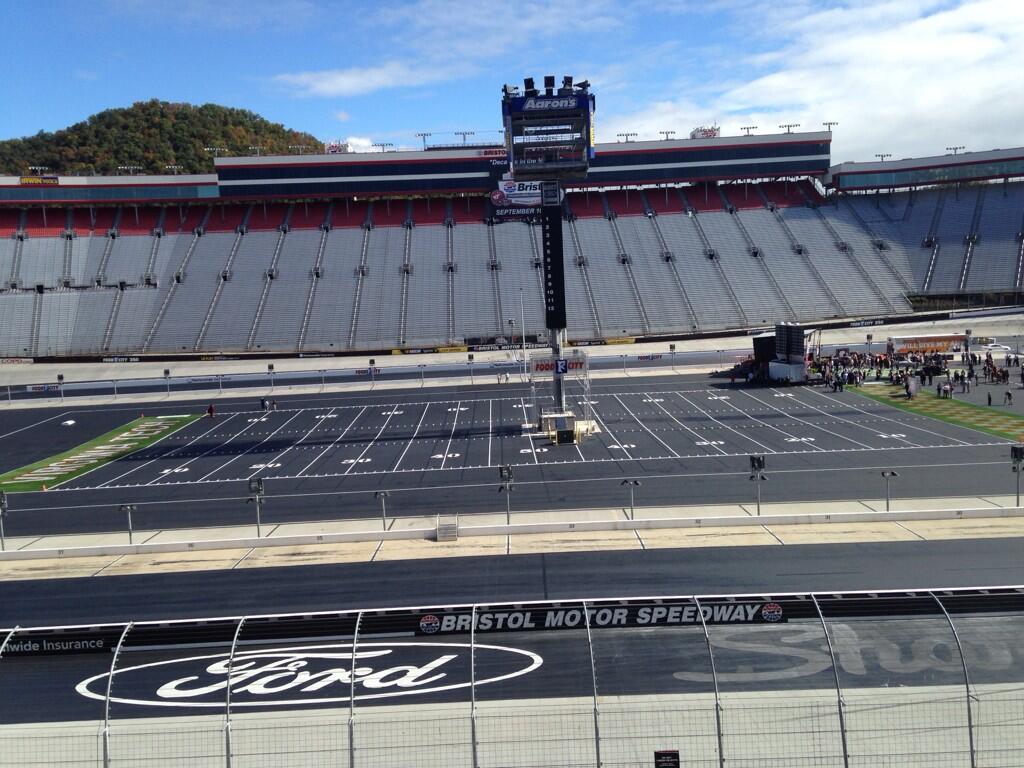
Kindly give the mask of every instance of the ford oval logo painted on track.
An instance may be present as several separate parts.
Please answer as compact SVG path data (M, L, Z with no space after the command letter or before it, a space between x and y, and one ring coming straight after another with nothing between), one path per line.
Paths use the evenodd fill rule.
M389 643L359 642L354 653L351 644L311 645L236 652L232 661L227 653L186 657L121 668L113 672L112 702L150 707L224 708L227 687L230 683L232 707L271 707L349 702L354 689L356 701L433 693L469 687L474 683L469 677L470 644L459 643ZM502 674L475 680L477 686L502 681L528 674L541 666L544 659L530 651L494 645L475 644L476 666L498 666ZM85 679L75 687L79 695L105 701L109 672Z

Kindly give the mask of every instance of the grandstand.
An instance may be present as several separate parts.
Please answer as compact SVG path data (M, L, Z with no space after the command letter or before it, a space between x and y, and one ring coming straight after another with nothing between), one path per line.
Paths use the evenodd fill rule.
M315 353L481 345L503 340L522 307L527 337L544 337L537 223L495 221L487 196L500 150L428 151L292 158L220 158L216 177L174 177L112 178L54 187L20 186L16 177L0 180L0 357L85 357L128 354ZM843 164L826 171L829 136L821 133L600 145L594 169L564 200L568 338L579 343L622 337L668 337L765 327L781 321L816 322L909 314L919 298L982 297L991 302L1015 301L1024 271L1024 184L1010 182L1022 152L978 153L950 174L948 157L886 164L883 180L877 164ZM788 147L801 141L821 152L801 166ZM935 168L947 168L946 178L934 183ZM897 179L888 166L909 167ZM418 174L397 175L420 163Z

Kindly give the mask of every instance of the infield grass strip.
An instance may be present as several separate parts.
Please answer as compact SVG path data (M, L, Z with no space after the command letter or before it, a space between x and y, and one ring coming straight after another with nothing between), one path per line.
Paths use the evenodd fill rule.
M998 437L1014 441L1024 440L1024 418L1012 412L959 400L940 398L923 389L912 399L908 400L902 386L896 385L865 384L861 387L846 389L863 396L904 411L932 418L962 427L984 432Z
M140 417L72 449L0 475L0 489L11 492L39 491L68 481L98 467L134 452L146 448L200 418L199 414L153 417Z

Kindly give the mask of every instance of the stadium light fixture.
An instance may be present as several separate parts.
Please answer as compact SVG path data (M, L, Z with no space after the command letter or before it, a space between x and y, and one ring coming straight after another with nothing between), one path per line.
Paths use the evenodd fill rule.
M666 131L659 131L658 133L662 135L665 138L662 140L668 141L671 137L675 135L676 131L672 130L668 130Z
M415 135L422 140L423 145L423 149L426 150L427 148L427 138L432 136L432 132L417 132Z
M251 152L255 151L257 157L261 156L262 145L249 145L247 149Z
M965 145L959 145L955 146L951 146L945 148L947 152L952 152L953 155L955 155L961 150L965 149Z
M299 155L303 154L304 150L311 149L313 148L308 145L300 144L290 144L287 148L291 151L296 151Z
M880 162L884 162L888 158L892 157L892 153L878 153L873 156L879 158Z
M183 170L183 166L178 164L165 164L164 167L165 170L170 171L176 176L182 168Z
M832 132L833 127L839 125L838 121L826 121L821 124L826 128L827 131Z
M41 174L47 171L51 170L51 167L43 165L30 165L28 167L30 171L37 174Z
M755 130L760 126L752 125L750 126L741 126L741 130L745 131L746 136L751 136L751 131Z
M143 170L142 166L136 165L122 165L117 167L117 171L125 173L129 175L133 175L137 172Z
M203 148L205 152L210 153L214 155L214 157L219 157L221 153L227 153L229 148L218 146L207 146Z
M454 131L455 135L458 135L462 137L462 143L464 146L467 142L467 137L475 135L475 131Z
M371 146L379 148L381 152L386 152L390 148L394 147L394 144L389 142L381 142L377 143L373 143Z
M638 136L637 132L624 132L616 134L617 138L623 139L624 142L628 143L632 140L630 139Z
M786 129L786 133L792 133L792 129L802 125L798 123L791 123L789 124L781 124L777 127Z

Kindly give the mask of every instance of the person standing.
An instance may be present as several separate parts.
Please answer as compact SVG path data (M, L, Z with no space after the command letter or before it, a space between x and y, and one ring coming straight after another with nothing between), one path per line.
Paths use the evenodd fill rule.
M207 409L207 416L211 419L215 418L215 409L214 404L210 403Z

